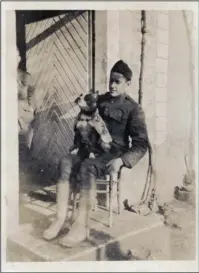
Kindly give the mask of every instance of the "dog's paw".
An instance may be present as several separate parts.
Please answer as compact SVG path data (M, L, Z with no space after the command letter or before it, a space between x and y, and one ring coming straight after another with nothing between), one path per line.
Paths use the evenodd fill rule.
M111 148L111 147L110 143L106 143L102 141L101 144L101 148L106 152L108 152Z
M95 158L95 157L94 153L90 153L89 156L89 158Z
M71 149L70 154L76 155L78 152L78 148L72 150Z

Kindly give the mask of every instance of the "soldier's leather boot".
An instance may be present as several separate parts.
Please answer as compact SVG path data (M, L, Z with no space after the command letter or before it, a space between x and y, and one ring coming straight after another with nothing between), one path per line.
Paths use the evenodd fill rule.
M89 235L89 227L90 215L92 208L93 200L95 196L95 178L93 178L93 184L86 188L83 187L80 192L80 197L78 213L77 217L75 221L67 235L60 239L59 244L64 247L68 247L71 248L76 246L87 239L88 239Z
M68 213L68 205L70 190L70 185L68 181L63 182L59 181L57 185L57 205L56 220L50 225L48 229L45 230L43 235L43 239L47 240L51 240L57 237L58 236L60 231L64 228L69 228L69 220L67 219Z

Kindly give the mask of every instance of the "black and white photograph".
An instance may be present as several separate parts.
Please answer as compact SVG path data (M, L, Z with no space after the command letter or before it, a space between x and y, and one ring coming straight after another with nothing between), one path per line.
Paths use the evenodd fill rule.
M71 262L95 262L90 270L97 271L102 268L114 272L126 270L126 264L130 264L128 270L159 272L177 272L178 265L182 272L197 272L197 239L198 223L197 148L198 66L198 6L197 2L172 3L138 2L130 3L108 2L49 2L16 2L2 4L2 133L2 218L3 224L2 233L4 244L4 267L18 272L16 264L20 265L20 270L27 272L36 264L41 264L50 273L56 263L62 263L65 272L69 270ZM76 272L85 270L79 263L73 263ZM140 267L143 262L151 263L151 267ZM99 261L104 262L102 266L97 267ZM167 262L171 264L168 270Z

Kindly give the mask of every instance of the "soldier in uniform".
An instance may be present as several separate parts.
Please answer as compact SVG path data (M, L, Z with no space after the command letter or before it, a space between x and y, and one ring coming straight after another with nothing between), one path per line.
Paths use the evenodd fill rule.
M98 105L99 113L104 120L113 140L111 146L110 152L106 153L102 153L95 158L88 158L81 161L81 156L77 155L69 155L62 160L60 166L61 176L57 185L57 218L44 233L43 237L47 240L55 238L63 227L67 216L67 205L69 193L69 180L74 177L75 173L79 172L81 184L79 207L79 212L76 220L67 234L59 242L62 246L69 247L74 247L86 239L89 220L92 207L92 202L95 197L95 193L96 178L106 173L117 172L123 167L129 168L133 168L145 154L149 145L147 131L144 114L142 108L131 98L126 93L127 87L131 84L132 72L127 64L120 60L113 67L110 74L109 91L99 96ZM76 167L78 163L78 172Z

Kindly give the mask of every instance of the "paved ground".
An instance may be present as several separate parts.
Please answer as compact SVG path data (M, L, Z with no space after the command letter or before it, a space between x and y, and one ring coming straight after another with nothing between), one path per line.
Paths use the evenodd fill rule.
M84 245L72 252L60 249L55 240L52 244L44 243L41 239L41 234L47 224L46 219L54 218L55 212L55 204L54 202L55 192L51 191L51 195L45 195L42 201L38 192L30 197L34 202L22 199L20 206L20 223L24 226L31 224L31 231L24 231L17 236L18 243L20 236L26 245L32 244L32 251L36 253L39 247L40 252L50 252L45 255L41 254L31 256L27 251L23 250L16 244L9 240L8 246L7 257L8 261L40 261L42 256L45 260L48 254L51 260L63 260L63 257L71 256L73 260L133 260L137 259L144 260L195 260L195 244L196 240L195 231L195 212L193 208L185 203L174 200L172 204L174 212L172 212L172 220L180 229L162 226L162 217L158 215L143 218L130 212L124 211L121 216L114 216L115 221L114 228L111 230L106 227L107 217L107 213L100 211L93 216L93 245ZM23 198L25 193L40 189L39 183L35 184L29 175L21 173L21 184L20 191ZM85 251L86 254L81 256L81 252Z

